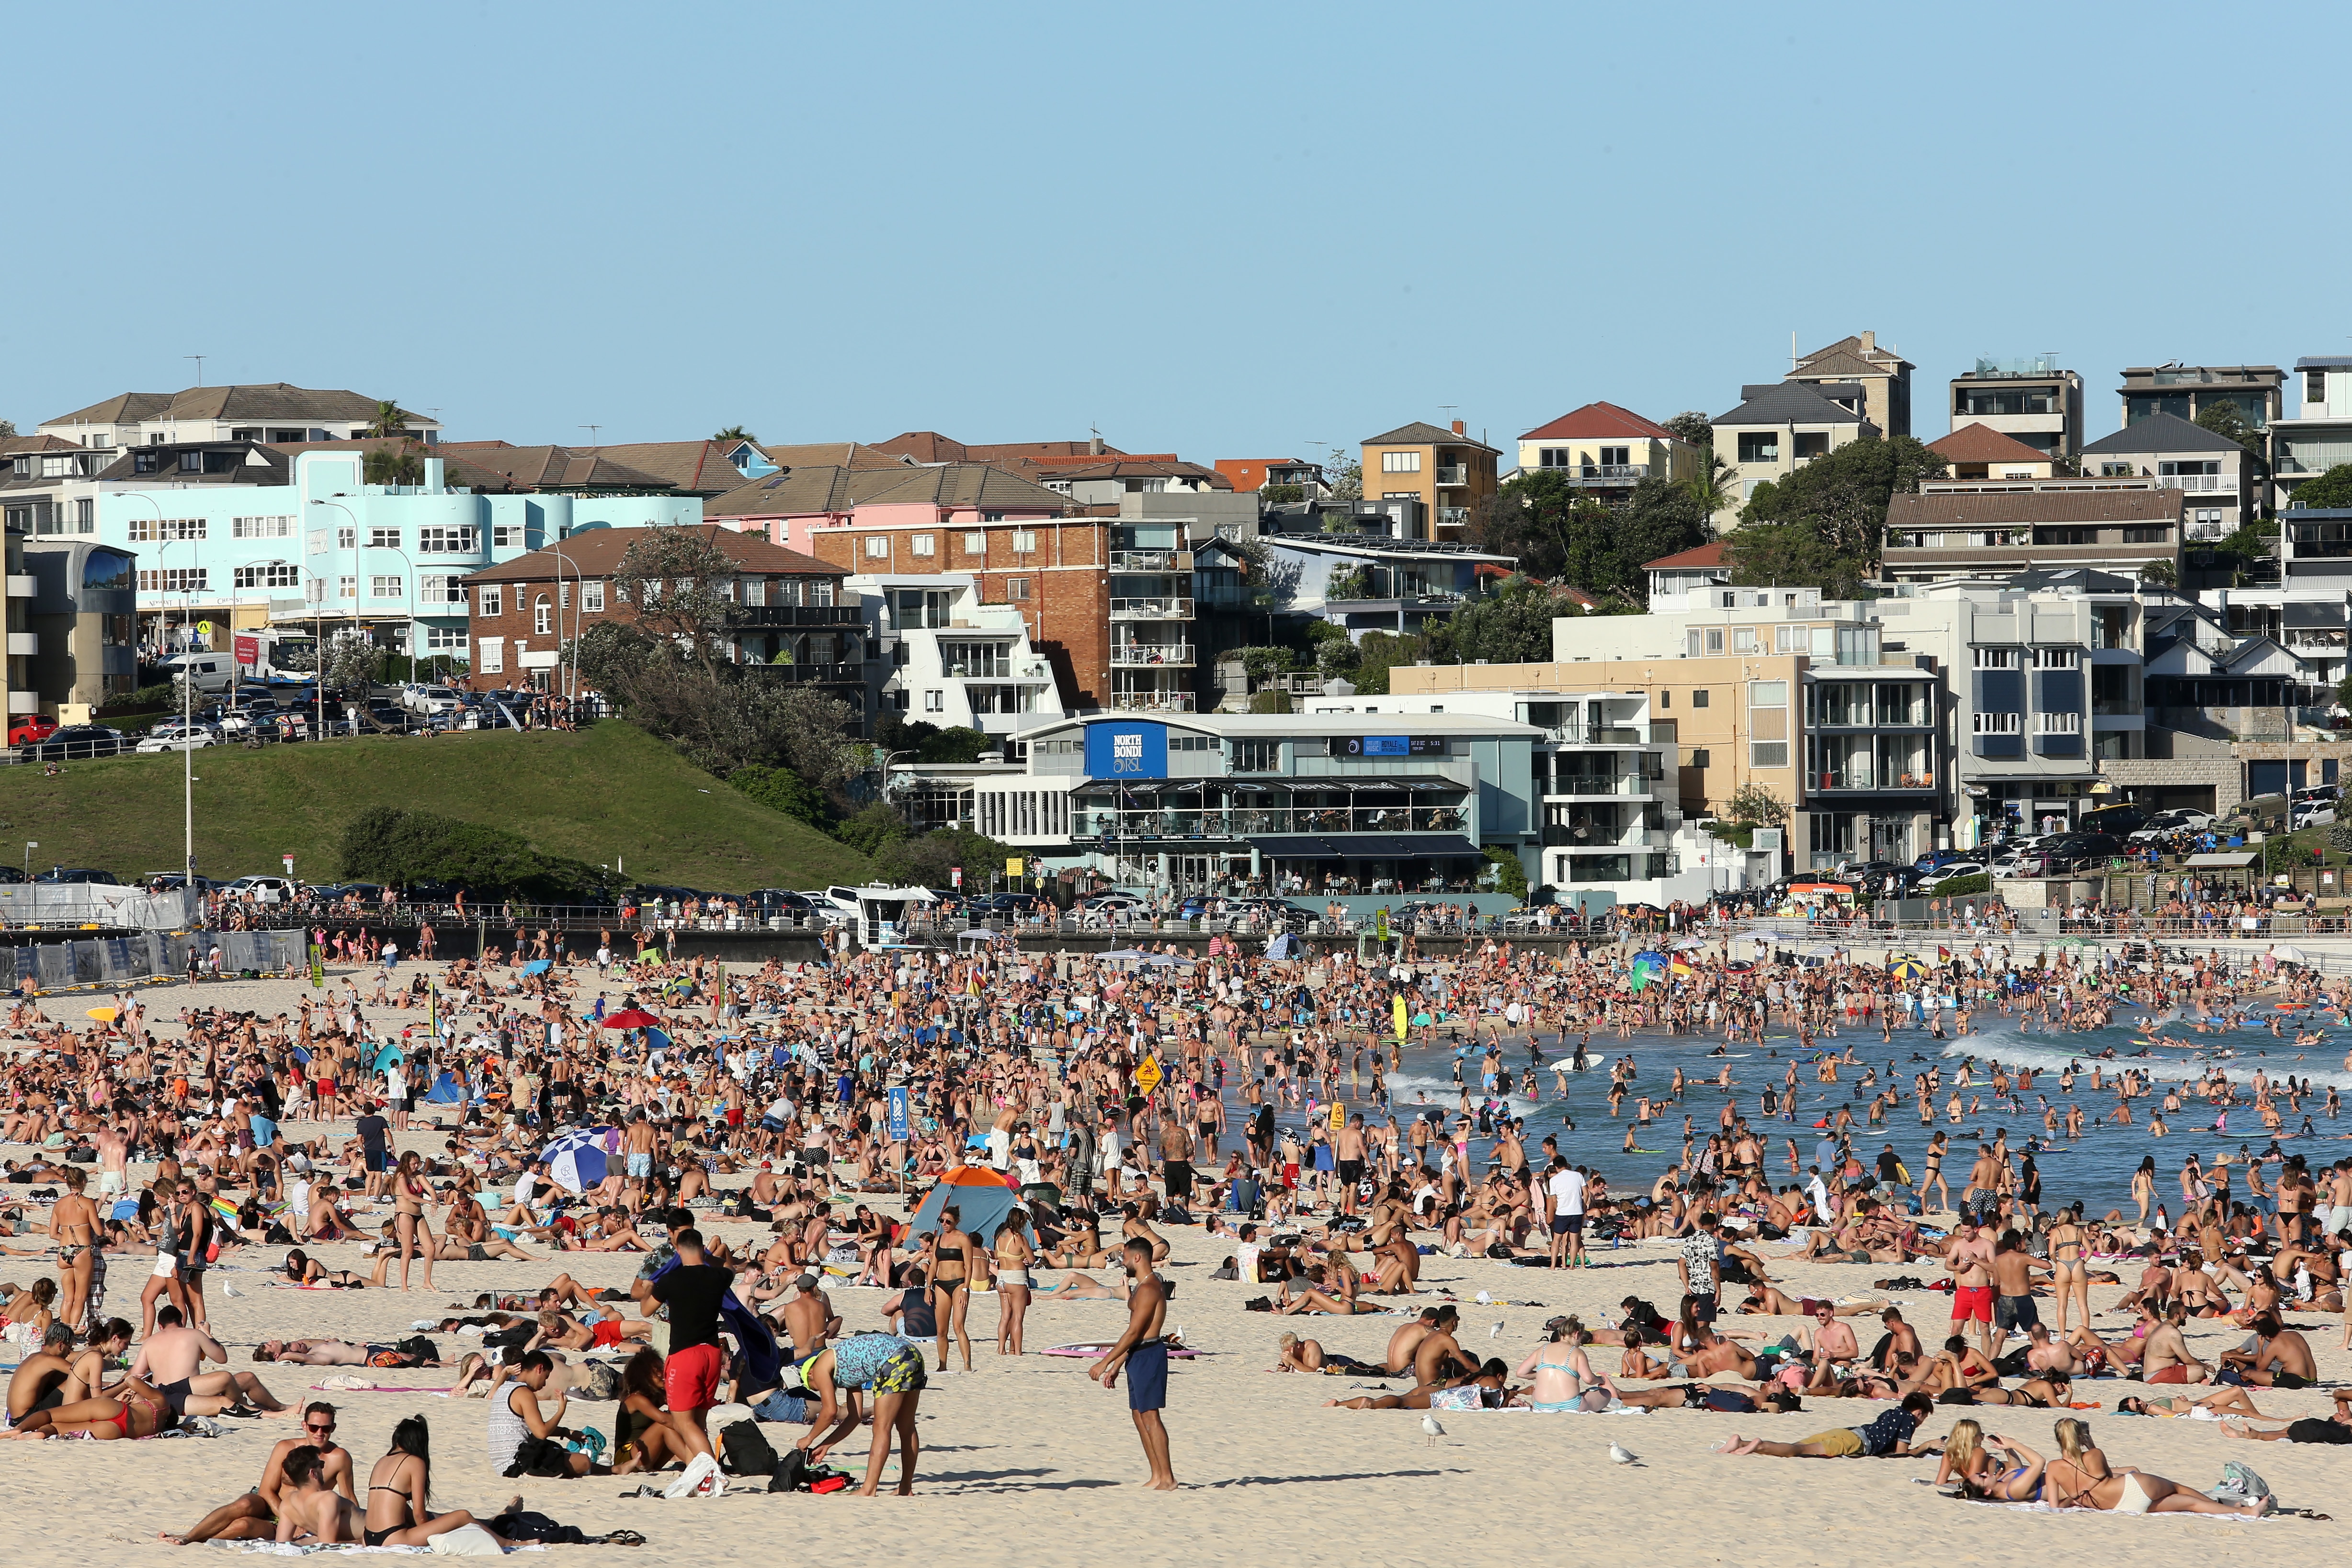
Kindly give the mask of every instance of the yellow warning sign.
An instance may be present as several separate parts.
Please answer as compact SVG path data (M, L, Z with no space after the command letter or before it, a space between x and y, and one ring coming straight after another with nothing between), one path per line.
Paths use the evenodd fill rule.
M1155 1056L1149 1056L1135 1069L1134 1079L1139 1090L1148 1095L1155 1091L1163 1080L1163 1072Z

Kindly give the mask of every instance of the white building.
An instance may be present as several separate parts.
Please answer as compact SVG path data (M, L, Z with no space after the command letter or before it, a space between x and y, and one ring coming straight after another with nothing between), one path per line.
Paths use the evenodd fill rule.
M1050 664L1032 647L1018 604L982 604L977 578L971 574L932 574L918 575L858 575L845 580L845 590L859 595L866 608L875 700L868 709L944 728L968 728L1002 737L1066 715Z

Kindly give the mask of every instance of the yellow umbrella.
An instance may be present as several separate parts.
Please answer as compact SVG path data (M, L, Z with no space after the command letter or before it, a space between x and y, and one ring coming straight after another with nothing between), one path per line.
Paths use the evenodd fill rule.
M115 1021L118 1016L118 1010L111 1005L89 1009L86 1016L99 1022L110 1024Z
M1927 967L1916 957L1904 956L1892 960L1887 966L1889 973L1900 981L1908 982L1922 979L1928 973Z

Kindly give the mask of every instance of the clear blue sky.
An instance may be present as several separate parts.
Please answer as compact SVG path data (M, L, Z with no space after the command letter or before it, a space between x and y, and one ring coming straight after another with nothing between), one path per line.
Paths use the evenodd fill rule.
M770 441L873 440L927 426L971 441L1084 437L1192 458L1297 455L1457 409L1496 442L1596 397L1655 416L1733 406L1741 382L1777 378L1789 354L1869 327L1918 364L1916 434L1942 434L1942 384L1976 357L2053 351L2085 374L2091 433L2116 426L2116 373L2126 363L2273 362L2347 351L2343 138L2333 110L2294 96L2293 62L2336 58L2352 25L2343 6L1780 6L1570 7L1556 5L824 6L425 5L233 18L139 6L102 23L71 6L19 14L5 116L18 180L6 264L1 413L24 426L122 390L176 390L205 353L205 379L343 386L440 412L452 437L570 442L694 437L739 420Z

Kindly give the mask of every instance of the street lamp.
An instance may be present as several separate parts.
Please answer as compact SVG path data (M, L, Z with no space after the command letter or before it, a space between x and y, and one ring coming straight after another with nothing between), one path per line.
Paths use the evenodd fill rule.
M326 585L322 580L320 592L320 611L315 621L319 640L315 669L318 715L318 739L324 740L327 736L324 714L325 681L327 670L327 648L323 637L323 612ZM354 633L361 632L358 580L360 570L358 555L359 521L354 513L339 500L313 498L310 504L343 510L352 522L354 574L353 582L352 617Z
M184 700L183 727L180 738L184 755L184 872L188 887L193 888L195 859L193 847L193 673L192 650L186 646L185 628L193 617L194 568L184 570L184 589L191 601L184 609L184 641L180 679ZM123 491L115 493L145 502L155 510L158 525L158 594L168 594L160 560L173 542L194 542L161 539L165 520L160 502L143 492ZM167 627L168 604L165 607Z
M575 563L572 562L558 542L547 547L562 565L569 565L572 568L574 584L581 591L572 599L573 633L565 679L565 696L576 700L577 639L581 633L580 618L584 592L584 580ZM562 643L562 583L560 565L557 575L558 597L557 632L560 647Z

